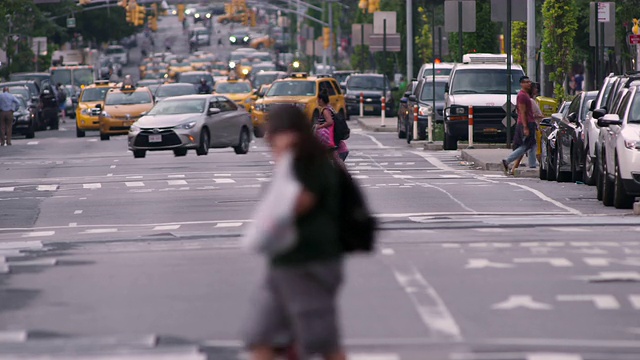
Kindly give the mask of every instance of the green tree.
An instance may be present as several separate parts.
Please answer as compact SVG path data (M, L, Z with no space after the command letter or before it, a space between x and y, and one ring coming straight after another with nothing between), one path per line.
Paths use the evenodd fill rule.
M577 6L575 0L546 0L543 6L544 32L542 45L545 63L553 67L555 70L549 74L549 78L554 84L554 94L560 104L565 99L566 93L563 85L572 64L574 43L575 36L578 26L576 10Z
M526 74L527 72L527 22L516 21L512 23L512 52L514 63L518 64L522 66Z
M415 37L415 47L419 58L422 63L426 63L433 60L433 55L431 27L426 8L420 7L418 9L419 16L420 14L421 25L419 33Z
M490 0L477 0L476 5L476 31L472 33L463 33L463 54L475 52L482 53L497 53L500 51L498 37L500 33L500 24L491 21L491 7ZM460 57L458 42L458 33L450 33L450 60L459 61Z

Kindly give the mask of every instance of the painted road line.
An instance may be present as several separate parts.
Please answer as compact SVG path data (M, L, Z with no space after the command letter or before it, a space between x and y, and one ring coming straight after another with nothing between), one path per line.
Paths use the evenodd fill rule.
M55 234L55 231L34 231L36 232L31 232L23 234L22 237L46 237L51 236Z
M239 227L243 225L243 223L241 222L230 222L226 223L219 223L215 225L216 228L220 228L235 227Z
M462 178L462 176L461 175L449 174L443 174L439 175L439 177L444 178Z
M11 331L8 330L4 331L0 331L0 343L22 343L27 341L28 335L26 331Z
M517 308L524 308L534 310L549 310L553 309L553 306L533 300L532 296L528 295L511 295L508 299L502 302L498 303L492 305L492 309L497 310L509 310Z
M58 185L38 185L36 189L39 191L54 191L58 189Z
M258 181L263 182L269 182L272 180L269 178L257 178Z
M13 192L15 189L15 187L0 187L0 192Z
M144 182L125 182L125 185L128 187L143 187L145 186Z
M78 215L83 213L83 210L75 210L74 213L74 215Z
M414 177L411 175L393 175L394 178L403 179L411 179Z
M57 259L53 258L45 258L43 259L39 259L23 261L12 261L9 265L10 267L19 266L53 266L57 265Z
M127 176L126 179L143 179L143 176Z
M31 141L27 142L27 145L37 145L40 143L37 141Z
M621 308L621 307L618 301L614 296L610 295L559 295L555 298L559 301L566 302L592 302L594 306L598 309L603 310L616 310Z
M640 310L640 295L635 295L629 295L629 300L632 305L636 310Z
M393 249L389 248L384 248L382 249L381 250L381 254L386 255L394 255L395 253L395 251Z
M174 175L168 175L168 178L185 178L186 176L182 174L178 174Z
M88 229L81 233L88 234L94 234L109 233L113 233L118 231L118 229L116 228L101 228L97 229Z
M78 223L74 222L72 222L67 225L70 227L77 227Z
M168 185L173 185L171 186L180 185L186 185L188 184L187 181L183 180L168 180Z
M565 258L514 258L513 261L515 263L525 264L538 263L547 263L554 267L572 267L574 263Z
M357 179L367 179L370 177L366 175L353 175L352 178Z
M165 230L176 230L180 228L182 226L180 225L161 225L153 228L154 231Z
M110 167L111 169L115 169L116 167L116 165L111 165Z
M88 142L96 142L99 140L97 139L87 139Z
M475 228L471 230L485 233L502 233L511 232L514 230L499 228Z
M86 189L98 189L102 187L101 184L102 183L90 183L86 184L83 184L83 188Z
M19 241L21 242L15 241L17 242L0 242L0 250L13 250L40 249L44 247L41 241Z
M227 177L231 176L231 174L214 174L215 177Z
M593 230L589 229L574 227L550 227L549 230L561 232L590 232Z
M223 178L221 179L213 179L214 182L218 184L227 183L236 183L236 181L232 179L229 179Z
M582 356L578 354L560 353L535 353L533 354L528 354L525 360L583 360Z

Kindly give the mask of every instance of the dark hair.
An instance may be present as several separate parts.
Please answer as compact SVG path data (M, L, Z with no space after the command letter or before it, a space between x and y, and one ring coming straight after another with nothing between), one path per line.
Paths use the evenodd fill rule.
M267 131L268 136L284 132L292 132L297 134L299 138L294 150L296 160L301 161L304 166L312 166L322 159L328 156L327 150L317 138L314 134L311 123L304 112L295 106L291 105L278 105L268 112Z
M525 81L530 81L530 78L527 76L521 76L519 80L520 83L527 82Z
M326 89L324 89L320 91L318 95L318 99L322 100L325 104L329 104L329 97L328 93Z

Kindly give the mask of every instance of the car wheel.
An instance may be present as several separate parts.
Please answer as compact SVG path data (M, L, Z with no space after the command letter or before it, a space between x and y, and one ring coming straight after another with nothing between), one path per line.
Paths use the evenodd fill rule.
M239 142L238 146L233 147L234 150L236 154L247 154L249 150L251 140L249 132L246 127L243 127L240 133L239 138Z
M403 139L407 137L407 133L406 128L405 126L404 130L400 130L401 128L401 122L402 122L400 118L399 117L397 121L398 137L399 139Z
M254 136L257 138L263 138L265 134L265 132L264 128L260 126L256 126L255 128L254 126Z
M103 141L110 140L110 135L108 134L100 133L100 140Z
M613 200L613 204L615 208L620 209L628 209L632 208L634 203L635 197L628 195L625 190L623 185L618 162L616 158L615 169L614 189Z
M610 178L607 169L606 161L604 165L604 170L602 174L603 178L602 182L603 186L602 193L602 201L605 206L613 206L614 200L614 182Z
M133 152L134 158L145 158L146 154L146 150L134 150Z
M547 144L547 148L546 165L547 175L546 179L549 181L555 181L556 179L556 172L553 163L552 157L550 156L551 152L549 147Z
M85 131L81 130L77 127L77 124L76 127L76 137L80 138L85 137L86 134Z
M58 130L59 128L59 116L56 114L53 118L52 116L50 127L51 130Z
M571 157L571 181L575 183L580 182L581 182L583 177L583 173L582 171L578 171L577 166L577 165L579 161L577 158L577 154L576 156L572 146Z
M592 186L596 184L597 176L597 168L594 160L589 154L589 147L585 151L585 156L583 172L583 180L585 184Z
M182 148L178 149L174 149L173 152L175 157L182 157L187 155L188 149L185 149Z
M555 178L557 182L567 182L569 181L571 177L571 173L569 172L561 171L560 168L560 163L561 157L560 150L556 144L555 163Z
M548 175L547 174L547 170L543 164L541 160L539 163L539 179L542 180L546 180Z
M33 121L34 120L32 120L28 129L25 135L26 138L29 139L33 139L35 136L35 125Z
M196 154L199 156L207 155L208 154L210 141L209 138L209 134L207 129L203 129L201 132L200 137L200 144L198 148L196 150Z

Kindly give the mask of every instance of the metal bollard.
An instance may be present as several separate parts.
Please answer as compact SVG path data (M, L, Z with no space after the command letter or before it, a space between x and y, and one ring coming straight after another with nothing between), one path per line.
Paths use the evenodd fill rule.
M473 106L469 106L468 123L468 148L473 148L473 135L474 119L474 115Z
M428 125L427 129L428 133L428 140L427 138L428 143L433 143L433 122L435 114L435 109L432 109L429 114L428 117Z
M362 91L360 94L360 116L361 118L364 117L364 95Z
M381 127L385 127L386 109L386 100L384 96L382 97L381 98Z
M413 114L414 112L413 125L413 140L418 140L418 123L419 107L418 105L414 105Z

